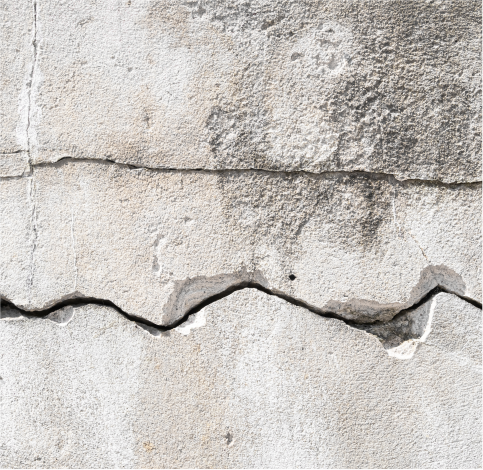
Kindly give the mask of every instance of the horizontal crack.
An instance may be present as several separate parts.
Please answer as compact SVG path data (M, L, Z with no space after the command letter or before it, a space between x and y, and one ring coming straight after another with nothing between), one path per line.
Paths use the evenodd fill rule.
M11 155L23 153L28 153L28 151L26 150L16 150L14 151L8 152L0 151L0 155Z
M220 169L196 168L149 167L119 162L109 159L95 159L64 157L55 162L45 162L30 165L31 169L46 167L57 167L66 163L73 162L84 162L98 164L103 164L116 165L125 168L136 170L144 170L156 172L197 172L211 174L232 173L236 172L243 173L251 172L260 173L267 173L281 175L290 175L294 174L312 176L364 176L379 179L387 179L390 181L403 183L417 183L430 184L450 187L466 185L480 185L482 181L458 182L447 183L437 180L408 178L404 179L397 178L395 174L357 170L351 171L341 170L314 172L303 170L296 170L292 171L284 170L278 170L259 168L232 168ZM26 173L23 177L33 176L32 173ZM9 178L13 178L7 176L0 179Z
M249 282L245 282L232 286L217 294L209 297L187 311L184 316L169 325L161 326L132 314L126 312L110 300L89 297L73 298L62 301L44 310L32 311L26 310L16 306L15 304L2 297L0 307L8 307L18 311L23 315L44 318L55 311L68 306L76 306L93 304L112 308L125 318L141 325L156 329L158 331L163 332L171 330L181 325L188 320L189 317L197 313L205 307L218 301L228 296L237 291L249 288L258 290L268 295L280 298L291 304L305 309L322 317L335 319L341 321L354 328L359 329L364 325L370 325L379 326L391 323L397 318L399 319L430 301L433 297L442 292L452 294L467 302L481 310L483 305L477 301L450 291L440 286L435 287L410 307L400 311L389 320L377 321L371 323L349 320L335 313L316 308L300 300L294 298L285 294L274 292L257 283Z

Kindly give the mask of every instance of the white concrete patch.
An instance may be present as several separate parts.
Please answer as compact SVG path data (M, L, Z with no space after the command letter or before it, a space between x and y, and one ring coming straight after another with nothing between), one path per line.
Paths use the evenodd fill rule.
M179 326L175 328L175 331L185 336L190 334L191 330L203 327L206 325L206 314L204 308L202 310L193 315L189 317L187 321L183 323Z

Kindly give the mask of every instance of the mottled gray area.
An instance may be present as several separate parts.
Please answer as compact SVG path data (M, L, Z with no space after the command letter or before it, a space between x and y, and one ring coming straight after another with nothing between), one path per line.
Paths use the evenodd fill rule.
M450 182L481 181L481 133L481 4L473 0L443 1L294 1L290 0L222 1L112 0L101 2L35 0L35 15L30 1L6 2L4 32L9 40L2 44L2 69L8 84L1 151L30 150L32 163L55 161L65 156L114 160L147 167L193 168L256 168L286 171L303 170L314 172L360 170L393 174L400 179L420 179ZM33 34L36 47L28 47Z
M6 180L0 187L0 208L11 215L0 220L0 229L5 250L0 251L0 263L9 268L0 272L0 291L7 299L28 310L44 309L63 299L83 296L110 300L127 312L155 323L167 325L180 318L192 307L209 297L241 282L254 281L274 291L287 294L317 308L362 321L388 319L402 309L413 305L437 285L481 301L481 187L477 184L454 186L400 182L385 177L377 178L360 175L310 175L257 172L214 172L133 170L128 167L109 163L64 161L35 168L32 177Z

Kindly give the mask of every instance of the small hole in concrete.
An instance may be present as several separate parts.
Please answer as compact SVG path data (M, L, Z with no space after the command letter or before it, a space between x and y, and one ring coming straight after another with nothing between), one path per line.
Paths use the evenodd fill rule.
M290 280L292 281L296 279L296 276L294 274L290 274L289 277Z

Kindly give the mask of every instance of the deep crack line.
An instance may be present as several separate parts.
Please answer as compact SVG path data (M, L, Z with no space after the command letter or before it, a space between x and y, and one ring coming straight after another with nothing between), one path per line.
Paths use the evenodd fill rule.
M109 307L115 310L122 316L128 320L136 323L148 330L153 329L159 332L166 332L178 327L187 321L189 317L197 313L204 308L228 296L237 291L249 288L258 290L268 295L278 297L295 306L303 308L321 317L335 319L341 321L350 326L357 329L361 325L368 325L372 324L383 325L390 322L396 317L400 317L407 313L420 307L427 302L431 301L433 297L442 292L454 295L481 310L483 305L477 301L458 294L442 287L438 286L432 289L417 302L411 306L398 312L391 319L369 323L357 322L353 320L349 320L337 314L316 308L302 301L282 293L277 293L270 290L257 283L249 282L245 282L240 284L230 287L219 293L209 297L187 311L181 318L166 326L159 325L137 316L126 312L110 300L88 297L72 298L59 302L48 308L43 310L33 311L25 310L17 306L3 297L0 297L1 301L0 306L0 319L1 317L1 307L7 307L17 311L26 316L44 318L56 311L67 306L94 305Z

